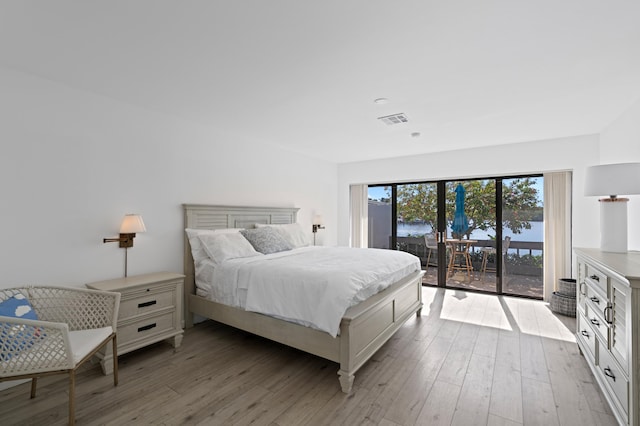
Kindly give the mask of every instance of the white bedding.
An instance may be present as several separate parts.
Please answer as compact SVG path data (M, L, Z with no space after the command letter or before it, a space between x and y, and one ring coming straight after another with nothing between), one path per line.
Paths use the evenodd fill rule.
M378 249L363 249L340 247L304 247L263 256L233 259L215 265L202 263L196 267L198 294L205 292L210 300L283 319L325 331L335 337L338 333L341 319L348 308L377 293L407 275L421 269L419 258L404 252ZM210 276L213 282L209 287L204 284Z

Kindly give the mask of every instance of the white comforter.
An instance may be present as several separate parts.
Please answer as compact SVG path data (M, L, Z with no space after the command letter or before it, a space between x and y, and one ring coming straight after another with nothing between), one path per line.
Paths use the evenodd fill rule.
M218 295L234 300L233 304L243 304L245 309L291 321L325 331L335 337L338 333L341 319L349 307L382 290L406 275L421 270L419 258L405 252L379 249L363 249L340 247L306 247L288 251L262 256L228 260L215 267L213 276ZM247 294L244 303L240 300L243 294Z

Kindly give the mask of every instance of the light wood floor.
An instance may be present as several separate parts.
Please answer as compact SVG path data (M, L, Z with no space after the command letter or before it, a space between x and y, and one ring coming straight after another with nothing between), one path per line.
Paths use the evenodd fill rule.
M78 425L166 424L212 425L223 424L298 425L532 425L615 425L614 420L583 358L579 355L573 335L575 319L553 315L544 302L423 287L425 307L421 318L412 318L357 374L352 394L348 396L340 392L336 364L209 321L187 330L181 349L176 353L164 342L120 357L120 386L112 387L112 376L102 376L98 366L89 366L78 376L76 417ZM65 424L67 420L67 380L62 377L40 379L37 399L29 400L29 385L25 384L0 392L0 424Z

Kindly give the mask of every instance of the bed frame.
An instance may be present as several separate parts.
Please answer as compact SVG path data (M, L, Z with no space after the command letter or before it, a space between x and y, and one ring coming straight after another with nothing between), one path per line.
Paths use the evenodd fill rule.
M340 364L338 373L342 391L347 393L351 391L356 372L414 313L420 317L422 306L421 287L423 271L410 274L381 292L347 310L340 324L340 333L335 339L327 333L253 312L246 311L207 300L195 294L195 282L194 265L188 240L185 234L184 253L185 293L185 318L187 327L193 326L193 313L301 350ZM272 224L282 224L295 223L298 208L244 207L184 204L184 227L198 229L253 228L255 223Z

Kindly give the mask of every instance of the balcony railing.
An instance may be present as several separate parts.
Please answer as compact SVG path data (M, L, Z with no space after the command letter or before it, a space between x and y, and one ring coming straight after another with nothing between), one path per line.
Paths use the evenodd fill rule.
M542 256L544 248L544 242L524 241L512 240L511 240L507 255L507 262L510 266L510 271L512 274L533 275L537 276L542 274L542 266L527 265L524 261L526 256ZM428 251L423 237L397 237L397 249L413 254L420 258L423 265L426 263ZM495 247L495 240L479 240L470 247L471 255L474 264L474 268L479 269L479 262L481 262L482 248L487 247ZM434 256L432 253L430 263L434 264Z

